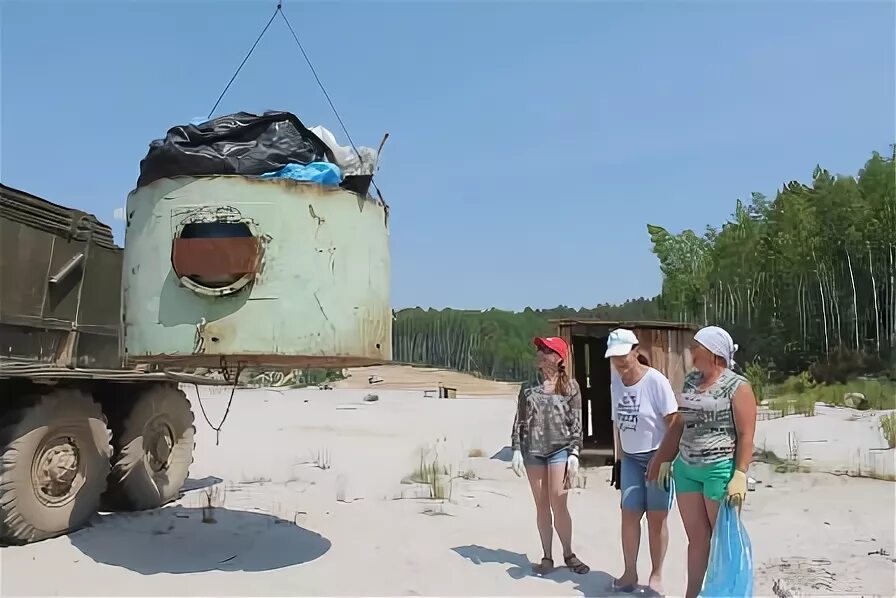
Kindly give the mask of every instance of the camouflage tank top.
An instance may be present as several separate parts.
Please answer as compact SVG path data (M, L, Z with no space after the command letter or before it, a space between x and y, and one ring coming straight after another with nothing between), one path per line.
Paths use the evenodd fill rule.
M683 418L684 426L679 448L679 454L686 463L697 465L711 464L735 457L736 433L732 407L732 401L736 391L746 379L727 368L715 383L703 390L697 390L702 382L702 375L696 371L690 373L685 380L679 402L679 412Z
M580 388L575 380L570 378L566 395L546 393L542 384L534 386L523 385L518 396L517 411L514 419L511 442L512 448L534 456L546 457L560 450L569 449L577 454L582 446L582 406Z

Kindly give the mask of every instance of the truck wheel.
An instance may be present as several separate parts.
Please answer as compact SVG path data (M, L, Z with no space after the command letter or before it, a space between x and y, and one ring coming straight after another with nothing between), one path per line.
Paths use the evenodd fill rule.
M176 498L186 479L193 459L195 429L193 425L194 419L190 404L184 393L173 385L145 386L133 402L125 403L124 397L119 397L120 407L111 409L110 422L114 452L106 500L107 505L117 510L145 510L159 507Z
M100 407L88 394L76 389L59 389L45 395L24 398L16 409L3 416L0 426L0 539L9 544L24 544L57 536L82 527L98 510L110 468L110 434Z

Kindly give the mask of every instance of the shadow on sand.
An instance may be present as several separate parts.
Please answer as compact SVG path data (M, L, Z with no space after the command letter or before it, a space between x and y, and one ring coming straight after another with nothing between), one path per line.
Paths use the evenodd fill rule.
M70 535L71 544L96 562L124 568L145 575L164 573L176 574L215 571L268 571L313 561L327 552L331 546L330 541L318 534L300 527L289 521L265 514L219 508L209 511L213 522L204 517L203 510L175 506L141 513L118 513L101 516L89 527Z
M511 565L506 571L508 575L514 579L521 579L525 577L539 577L559 583L571 582L575 583L575 590L589 597L619 595L614 593L612 588L613 580L612 576L605 572L593 570L586 574L580 575L573 573L564 567L559 567L553 572L545 576L536 576L532 570L532 564L525 554L513 552L503 549L493 549L475 545L470 545L452 548L456 553L477 565L487 563Z
M223 483L222 479L215 476L207 476L201 479L188 478L184 483L181 489L181 494L198 490L209 488Z
M496 460L508 463L512 461L513 452L511 446L505 446L491 457L492 460Z

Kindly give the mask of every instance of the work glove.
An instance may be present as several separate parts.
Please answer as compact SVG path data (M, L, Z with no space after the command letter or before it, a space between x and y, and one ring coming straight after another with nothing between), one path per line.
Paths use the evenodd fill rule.
M672 472L672 462L664 462L659 464L659 471L657 479L657 483L665 490L667 491L671 488Z
M657 463L651 462L648 467L647 478L648 482L655 482L666 491L670 490L672 463L670 462L663 462Z
M580 466L578 456L574 454L570 454L567 460L566 469L566 475L567 485L571 488L574 484Z
M609 484L619 491L621 487L621 460L616 460L613 465L611 479Z
M735 470L732 478L727 485L727 497L729 504L741 509L746 497L747 489L747 478L746 473L739 470Z
M518 477L523 477L524 465L522 452L519 450L514 450L511 463L511 467Z

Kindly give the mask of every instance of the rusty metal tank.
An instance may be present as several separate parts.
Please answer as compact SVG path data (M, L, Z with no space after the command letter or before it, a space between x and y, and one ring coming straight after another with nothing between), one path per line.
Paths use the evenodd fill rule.
M387 206L380 201L339 188L290 180L225 175L163 178L135 190L128 196L122 298L125 358L130 363L146 363L164 367L264 366L270 368L347 367L381 363L391 359L390 255Z

